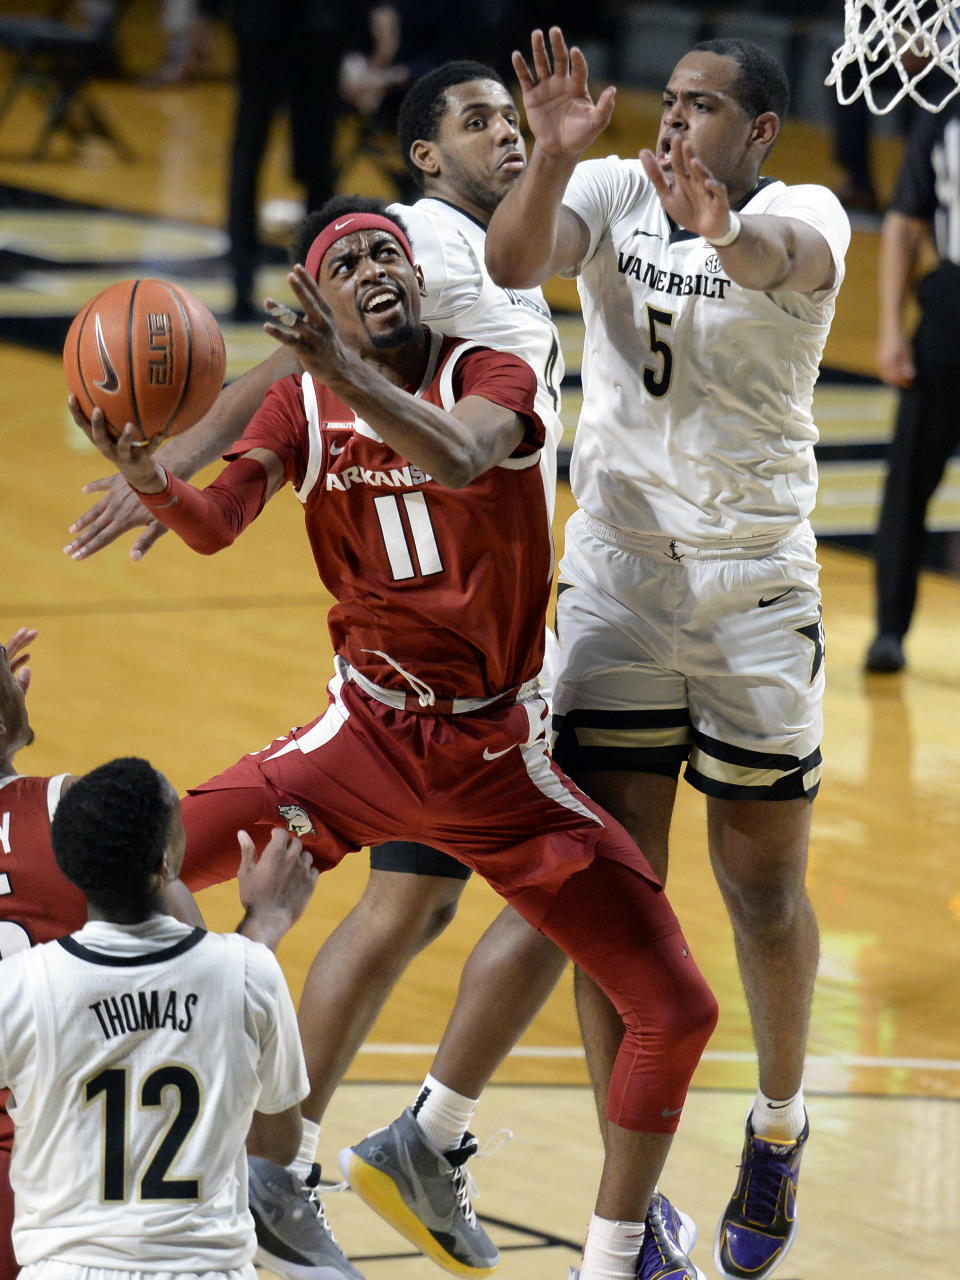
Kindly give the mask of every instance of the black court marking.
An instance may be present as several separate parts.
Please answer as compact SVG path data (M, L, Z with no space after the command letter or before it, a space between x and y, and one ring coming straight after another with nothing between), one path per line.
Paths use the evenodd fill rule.
M537 1250L558 1248L571 1251L576 1257L581 1256L583 1241L569 1239L535 1227L496 1217L478 1214L478 1219L487 1229L491 1227L510 1231L529 1238L510 1244L497 1244L501 1255ZM351 1261L357 1265L368 1262L397 1261L414 1258L420 1258L427 1261L421 1251L412 1248L391 1252L351 1254Z

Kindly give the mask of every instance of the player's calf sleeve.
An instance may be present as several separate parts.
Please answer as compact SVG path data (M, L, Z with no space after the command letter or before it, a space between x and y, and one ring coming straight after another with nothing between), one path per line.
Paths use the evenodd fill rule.
M672 1133L677 1128L691 1078L716 1025L719 1011L715 996L689 956L680 936L657 941L658 950L666 943L677 949L685 962L681 981L659 983L655 980L640 987L632 1009L621 1009L626 1032L613 1068L607 1099L607 1118L622 1127L645 1132Z

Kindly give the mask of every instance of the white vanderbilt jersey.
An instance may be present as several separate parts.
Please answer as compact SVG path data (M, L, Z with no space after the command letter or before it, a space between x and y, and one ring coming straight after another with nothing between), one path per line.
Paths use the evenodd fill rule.
M496 285L487 272L484 259L486 229L468 214L443 200L427 197L410 206L393 204L389 211L400 217L409 230L414 259L424 273L426 296L421 299L421 319L446 335L472 339L480 344L515 354L529 363L537 376L538 387L535 406L547 432L540 460L552 519L556 484L556 452L562 432L559 390L565 370L557 331L541 289L512 290Z
M562 201L582 218L590 232L590 246L579 268L578 284L586 329L582 374L584 401L573 450L570 481L581 509L621 529L664 535L696 547L769 543L807 518L816 500L812 391L843 275L850 228L840 202L827 188L765 180L740 208L742 213L786 215L809 224L825 237L837 268L833 288L806 295L796 292L765 293L740 287L725 276L715 250L700 237L672 227L640 163L615 157L578 164Z
M299 1103L308 1087L292 1001L276 958L263 946L242 937L193 930L167 916L155 915L142 925L120 927L97 921L68 937L5 959L0 994L0 1083L12 1088L9 1110L16 1127L10 1174L16 1200L13 1242L21 1265L50 1258L93 1267L184 1273L231 1270L251 1261L256 1243L247 1203L245 1140L254 1109L273 1114Z

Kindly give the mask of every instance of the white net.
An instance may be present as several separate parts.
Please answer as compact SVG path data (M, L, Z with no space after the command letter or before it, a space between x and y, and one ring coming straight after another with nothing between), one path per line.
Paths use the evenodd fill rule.
M960 9L956 0L845 0L844 44L833 54L831 70L825 84L835 85L839 102L847 105L862 94L873 114L886 114L907 96L927 111L937 112L960 91ZM859 80L854 84L855 68L859 70Z

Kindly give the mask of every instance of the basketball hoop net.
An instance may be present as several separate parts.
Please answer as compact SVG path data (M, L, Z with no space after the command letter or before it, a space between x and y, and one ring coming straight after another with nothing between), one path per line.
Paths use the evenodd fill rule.
M844 44L832 55L832 68L825 83L836 87L838 101L846 106L863 94L871 113L885 115L907 96L927 111L938 112L960 89L960 11L956 0L845 0ZM893 76L887 76L879 102L874 92L878 80L892 70L899 76L900 84L888 97L888 88ZM859 67L860 80L851 91L844 88L842 74L849 65ZM928 85L923 82L937 68L954 82L950 88L939 75ZM938 88L932 102L925 94L934 85Z

